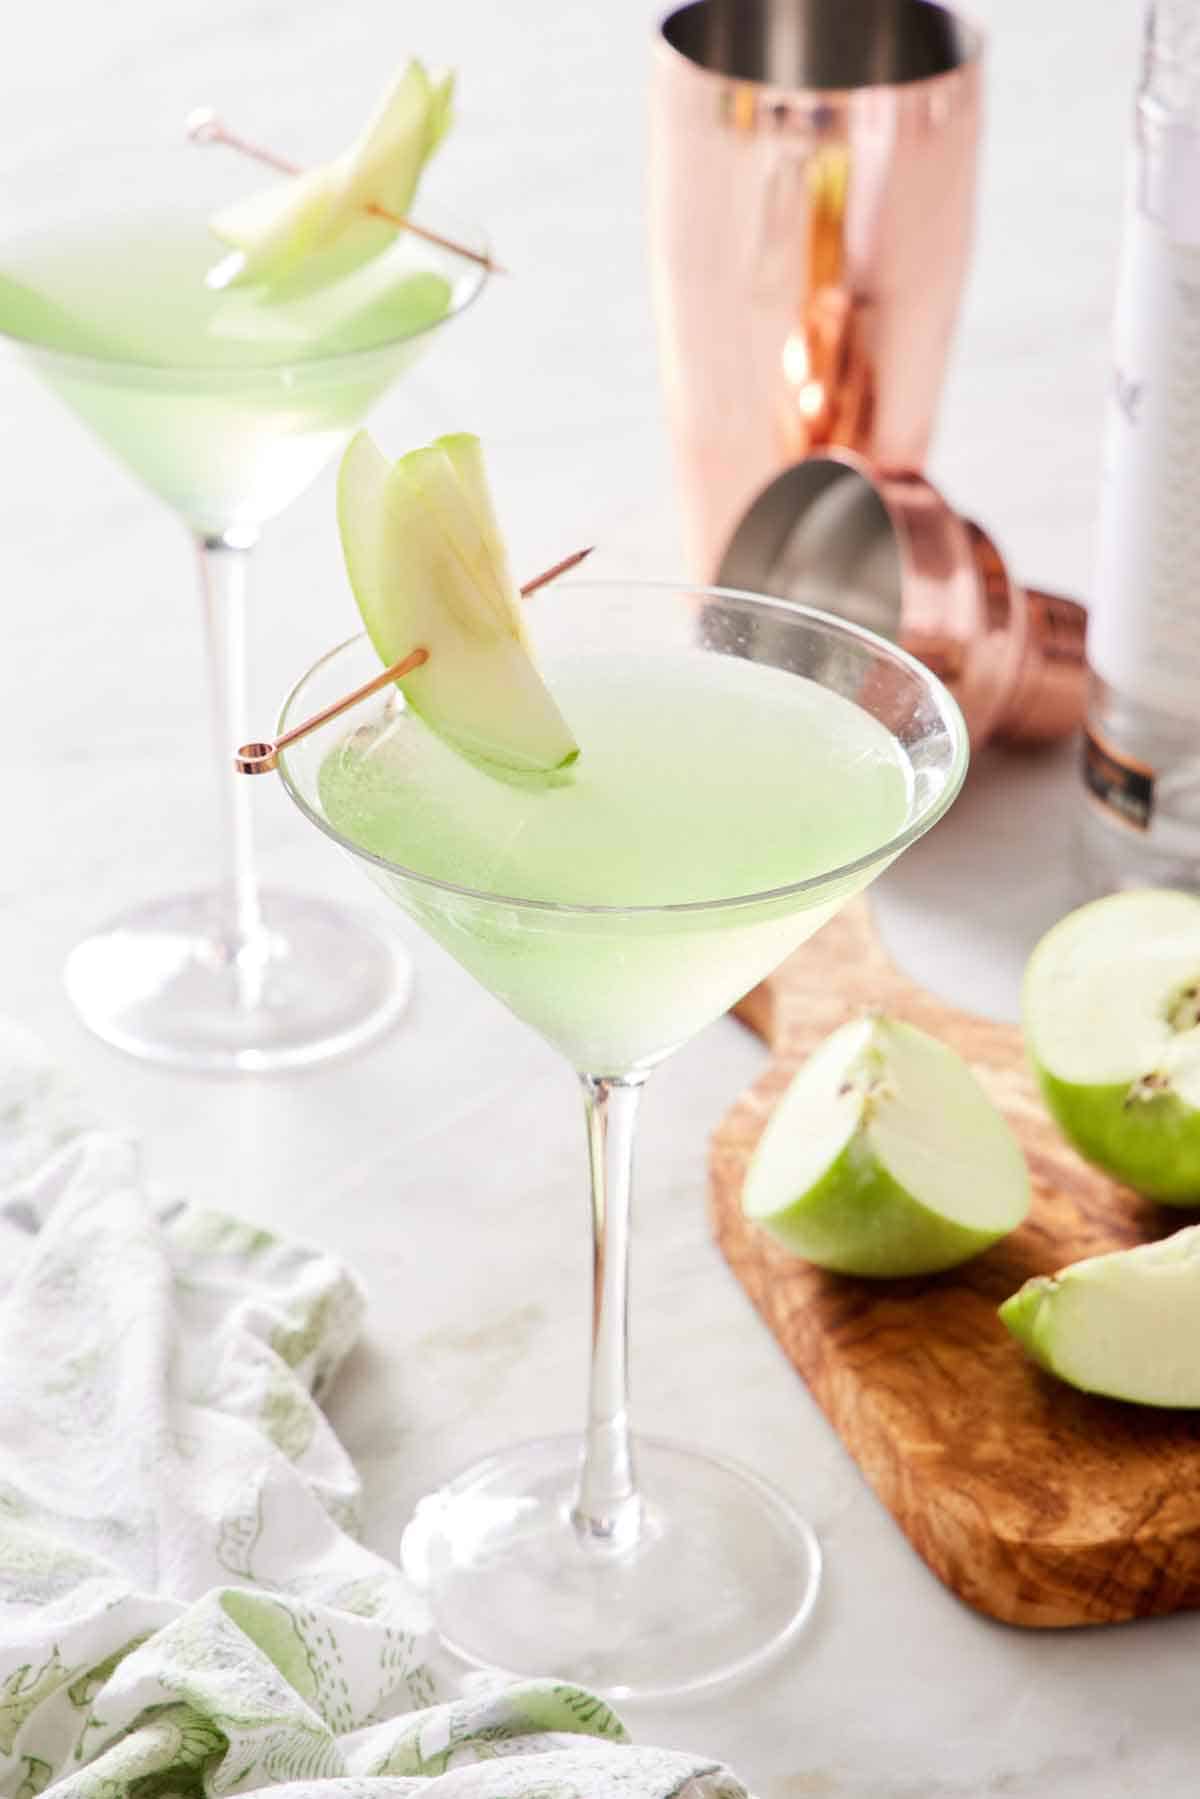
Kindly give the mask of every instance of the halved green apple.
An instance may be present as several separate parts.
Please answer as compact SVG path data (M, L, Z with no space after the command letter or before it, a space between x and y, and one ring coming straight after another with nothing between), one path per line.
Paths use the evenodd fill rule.
M434 81L415 58L395 79L356 141L340 156L216 213L209 222L213 234L237 254L209 279L221 286L247 282L278 282L313 257L337 248L340 263L348 267L369 259L395 239L395 227L367 210L372 203L399 217L408 213L425 164L451 124L452 75Z
M569 765L580 750L534 663L521 616L520 605L487 486L479 439L465 434L446 436L389 464L365 430L357 433L344 454L338 479L338 518L348 574L367 632L384 663L395 662L418 646L429 651L429 660L402 680L406 700L430 727L472 757L523 771L548 771Z
M1139 1192L1170 1204L1200 1204L1200 897L1171 889L1121 892L1076 909L1048 932L1030 956L1022 992L1026 1046L1048 1108L1063 1132L1085 1158Z
M1032 1278L998 1309L1001 1319L1030 1355L1049 1372L1085 1391L1156 1407L1200 1407L1200 1225L1193 1225L1157 1242L1081 1260L1048 1277Z
M797 1074L778 1103L751 1160L743 1190L744 1214L767 1229L784 1247L832 1271L890 1278L936 1272L963 1261L1015 1228L1029 1210L1030 1186L1023 1155L1010 1129L964 1061L947 1046L911 1025L884 1015L852 1021L829 1036Z

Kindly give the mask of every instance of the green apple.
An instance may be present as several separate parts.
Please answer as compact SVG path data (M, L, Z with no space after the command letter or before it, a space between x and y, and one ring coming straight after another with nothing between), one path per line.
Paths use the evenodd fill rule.
M415 59L394 80L357 140L335 160L315 167L217 213L208 221L213 234L237 253L209 277L213 285L252 282L279 283L315 257L336 251L340 267L350 267L371 257L395 239L395 227L366 210L372 203L399 217L409 212L424 165L442 140L451 122L452 75L435 82Z
M418 646L428 650L429 660L402 680L405 699L430 727L469 756L521 771L549 771L570 765L579 754L578 746L534 663L487 485L479 439L466 434L447 436L390 464L364 429L354 437L343 456L338 478L338 517L348 576L369 636L384 663L394 663Z
M1084 1157L1135 1190L1169 1204L1200 1204L1200 897L1161 888L1119 893L1072 911L1041 940L1031 956L1024 981L1023 1006L1026 1046L1048 1108L1067 1138Z
M953 1266L990 1245L1022 1222L1030 1204L1030 1184L1024 1158L1011 1130L963 1060L940 1041L902 1021L879 1015L850 1022L832 1034L801 1068L778 1103L752 1158L741 1199L746 1216L765 1227L784 1247L832 1271L892 1278L931 1273Z
M1200 1225L1192 1225L1158 1242L1077 1261L1052 1276L1029 1279L998 1311L1003 1322L1039 1365L1075 1387L1090 1392L1147 1405L1174 1407L1200 1407Z

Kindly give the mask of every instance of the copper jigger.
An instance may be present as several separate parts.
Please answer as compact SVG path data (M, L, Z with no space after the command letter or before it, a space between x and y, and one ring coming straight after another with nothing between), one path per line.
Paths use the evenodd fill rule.
M960 704L974 748L995 737L1018 743L1040 743L1068 734L1081 721L1086 699L1085 610L1072 599L1021 586L1009 572L993 541L979 525L958 513L932 484L917 474L881 474L851 452L839 451L798 462L767 484L742 517L719 563L718 583L795 600L849 619L901 644L938 674Z
M883 468L922 468L969 255L981 97L981 34L947 9L921 0L695 0L664 19L656 42L652 98L650 184L652 274L668 417L679 463L688 554L698 575L709 579L738 516L775 471L826 445L848 446Z

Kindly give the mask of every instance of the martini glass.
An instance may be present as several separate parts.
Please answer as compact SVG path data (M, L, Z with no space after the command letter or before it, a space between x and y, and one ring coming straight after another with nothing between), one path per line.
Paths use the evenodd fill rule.
M613 904L612 845L593 873L601 904L529 897L526 881L505 893L433 876L365 848L359 832L331 822L337 769L368 745L395 742L397 700L370 699L287 749L280 761L285 786L300 810L481 982L567 1056L580 1075L586 1115L594 1269L591 1381L583 1437L546 1438L498 1451L421 1501L404 1538L405 1566L427 1590L443 1641L469 1663L519 1675L548 1671L622 1698L678 1694L747 1673L793 1638L813 1606L821 1564L816 1540L787 1497L716 1455L630 1435L627 1378L627 1287L634 1124L641 1091L652 1068L764 976L940 817L957 793L967 762L967 736L957 706L934 676L902 651L861 629L807 609L733 591L648 584L565 582L526 613L539 661L588 753L588 735L566 692L634 713L630 694L648 694L635 763L656 790L627 879L644 891L677 872L680 845L694 845L696 807L708 812L709 854L737 871L738 818L766 802L773 831L758 838L776 873L763 889L713 873L708 898L673 904ZM378 672L377 656L361 636L330 653L291 691L278 724L281 734ZM790 706L819 702L820 737L794 766L765 759L762 721L782 697ZM692 696L690 742L721 727L719 759L676 781L682 697ZM475 810L469 783L492 778L466 765L458 776L455 838L466 844L487 813ZM575 884L590 885L584 845L566 843ZM492 796L498 841L510 799ZM408 779L421 780L421 766L406 749ZM664 738L654 745L654 707L660 705ZM801 875L779 883L780 857ZM629 817L628 789L616 816Z
M363 1042L391 1024L406 1002L410 969L399 945L338 907L259 887L253 851L250 793L234 776L228 747L245 736L245 602L249 559L264 524L289 505L343 446L370 408L482 289L482 266L405 232L357 281L294 282L283 304L263 305L239 289L213 292L203 277L227 252L206 230L209 214L264 182L262 172L224 149L133 143L0 168L4 226L0 247L0 335L117 459L177 514L191 538L198 571L221 810L221 845L214 884L203 891L141 905L80 942L65 965L66 988L85 1022L107 1041L142 1057L188 1069L262 1071L310 1063ZM425 222L482 255L487 247L475 232L440 214ZM286 597L288 607L309 603L301 592Z

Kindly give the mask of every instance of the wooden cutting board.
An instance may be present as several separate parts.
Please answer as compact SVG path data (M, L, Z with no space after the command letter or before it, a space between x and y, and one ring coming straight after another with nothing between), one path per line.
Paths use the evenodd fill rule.
M1051 1272L1070 1260L1163 1236L1196 1216L1139 1199L1085 1166L1065 1143L1044 1111L1025 1065L1019 1029L958 1012L920 989L890 964L860 899L743 1001L737 1011L772 1047L773 1065L721 1121L711 1144L711 1207L716 1238L735 1273L873 1487L928 1566L966 1603L1003 1622L1042 1627L1112 1622L1200 1605L1200 1413L1164 1413L1080 1394L1034 1367L998 1320L995 1307L1031 1275ZM739 1197L747 1161L781 1090L814 1045L847 1018L871 1008L890 1012L934 1033L965 1056L1014 1127L1028 1159L1035 1191L1030 1216L1016 1233L958 1269L927 1279L882 1282L830 1275L787 1253L742 1216Z

